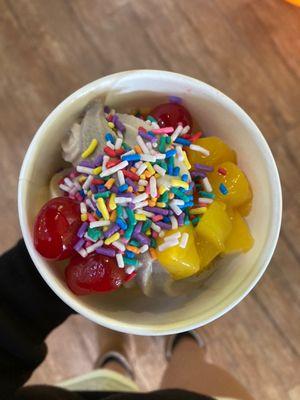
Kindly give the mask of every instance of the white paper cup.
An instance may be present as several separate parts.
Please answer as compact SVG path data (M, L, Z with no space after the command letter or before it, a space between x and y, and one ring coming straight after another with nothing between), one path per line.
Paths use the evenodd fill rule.
M229 311L245 297L260 279L270 261L276 245L280 229L282 204L280 180L276 166L270 150L262 134L248 115L232 100L216 89L198 80L172 72L149 70L135 70L110 75L95 81L78 90L61 103L47 118L36 133L26 154L20 174L18 200L20 224L26 245L37 268L44 279L57 295L72 308L94 322L112 329L128 333L146 335L160 335L181 332L207 324ZM76 117L92 99L100 95L106 98L106 104L111 105L118 109L127 109L132 106L153 105L166 100L169 95L181 96L194 119L198 121L206 134L217 135L237 151L239 164L250 180L254 195L253 208L248 220L255 242L253 249L246 254L225 258L220 261L220 268L197 290L187 295L174 298L148 298L135 290L122 289L113 293L77 297L69 290L64 280L63 268L42 258L33 246L33 226L35 217L40 208L49 198L48 186L50 178L62 165L60 145L62 139Z

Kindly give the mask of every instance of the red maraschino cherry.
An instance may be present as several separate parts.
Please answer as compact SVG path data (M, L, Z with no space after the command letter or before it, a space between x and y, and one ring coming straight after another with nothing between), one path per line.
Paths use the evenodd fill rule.
M116 258L109 257L99 254L89 254L85 259L79 255L74 256L70 261L65 271L65 275L68 286L76 295L82 295L97 292L108 292L116 290L125 282L130 280L134 275L132 274L128 275L124 270L118 267L116 260Z
M76 234L81 224L80 213L80 207L77 201L64 197L57 197L47 202L40 211L36 219L34 227L34 243L37 250L44 258L55 260L60 260L68 258L74 254L73 246L78 239Z
M175 103L164 103L166 104L161 104L154 108L149 114L157 120L160 127L173 127L175 130L179 122L181 122L183 126L189 125L192 129L192 118L189 112L183 105Z

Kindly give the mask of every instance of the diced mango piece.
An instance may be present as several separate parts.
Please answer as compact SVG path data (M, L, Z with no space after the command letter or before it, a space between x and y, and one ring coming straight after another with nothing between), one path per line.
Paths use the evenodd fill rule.
M241 169L235 164L231 162L224 162L216 167L214 172L208 174L208 177L211 184L214 192L217 197L223 202L232 207L238 207L242 205L247 202L251 201L252 197L252 193L251 188L249 182L247 178ZM218 170L220 168L227 173L225 175L221 174ZM227 193L223 195L221 189L225 187Z
M245 216L244 217L249 215L252 208L252 198L251 200L246 202L239 206L236 210L238 211L241 216Z
M224 244L232 228L232 223L226 211L226 205L221 202L216 200L210 205L208 209L205 213L201 218L195 229L200 241L201 240L205 240L213 243L220 251L223 251L225 247Z
M189 162L193 165L196 163L200 163L205 165L214 166L222 163L226 161L230 161L236 164L237 160L235 151L233 150L219 138L214 136L210 136L212 137L207 137L196 140L194 144L198 145L206 149L210 152L210 156L205 156L199 152L189 149L188 148L187 155L188 153Z
M187 233L189 236L187 244L185 248L182 248L178 245L168 248L162 251L157 251L158 260L165 269L170 273L174 280L179 280L191 276L195 274L199 271L200 265L200 258L197 251L195 240L195 228L191 225L185 225L175 230L168 231L165 236L166 237L177 232L183 233ZM160 238L158 241L158 246L164 242L164 238ZM179 241L180 244L180 238Z
M236 210L228 210L228 213L232 222L232 229L228 237L225 242L225 249L222 254L229 254L239 252L246 252L250 250L254 244L254 240L251 234L246 222Z
M199 272L203 272L206 268L213 260L215 258L221 253L221 248L212 241L207 240L203 238L198 237L196 240L198 253L201 257L200 260L200 268Z

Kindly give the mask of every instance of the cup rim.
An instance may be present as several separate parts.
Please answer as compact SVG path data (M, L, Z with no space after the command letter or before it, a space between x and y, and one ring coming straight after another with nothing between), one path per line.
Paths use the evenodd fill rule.
M263 275L272 257L279 237L282 215L282 195L279 174L274 158L264 136L249 115L236 103L226 95L214 87L194 78L181 74L167 71L142 69L125 71L105 76L89 83L80 88L71 94L55 107L45 119L36 132L28 148L23 161L19 177L18 190L18 210L21 229L26 246L35 265L42 277L59 298L73 309L90 320L105 327L125 333L152 336L164 335L178 333L203 326L221 317L238 304L248 295ZM139 325L138 321L134 324L125 322L100 314L78 300L71 297L67 290L51 277L47 270L41 263L33 246L31 230L26 217L26 213L22 203L23 195L25 193L28 180L26 176L31 157L34 151L36 143L65 107L101 86L105 82L135 74L142 75L157 75L157 79L164 78L172 78L184 80L194 85L202 86L203 90L212 96L216 96L225 103L232 113L236 114L250 129L257 144L264 151L271 191L273 200L271 218L273 222L263 251L259 255L261 268L253 277L249 278L250 272L237 289L226 296L220 303L215 305L215 312L200 321L196 316L171 324L155 326L145 324Z

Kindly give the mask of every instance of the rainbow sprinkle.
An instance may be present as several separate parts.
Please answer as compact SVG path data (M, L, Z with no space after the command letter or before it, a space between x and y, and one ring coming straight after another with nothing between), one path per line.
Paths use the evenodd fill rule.
M220 192L224 195L227 195L228 194L228 190L226 186L222 183L221 183L219 187Z
M79 200L82 224L77 233L78 241L73 248L83 257L94 252L110 257L115 257L119 268L124 268L128 274L140 266L139 258L147 251L155 260L158 252L177 245L185 249L189 239L188 234L176 232L170 235L164 234L186 224L196 225L215 197L206 174L213 169L199 164L190 172L186 172L192 168L184 148L189 147L205 156L209 155L209 151L192 143L201 135L201 131L191 135L189 126L183 127L180 122L177 127L159 127L156 121L150 116L146 118L152 125L152 129L147 131L141 127L137 129L136 145L131 147L125 142L126 128L118 118L115 111L106 106L104 109L108 126L114 131L115 135L103 132L106 142L102 154L96 156L92 162L87 159L97 152L98 139L94 138L81 156L81 160L74 170L58 185L69 197ZM224 195L226 187L222 183L220 190ZM157 238L164 238L158 247Z

